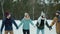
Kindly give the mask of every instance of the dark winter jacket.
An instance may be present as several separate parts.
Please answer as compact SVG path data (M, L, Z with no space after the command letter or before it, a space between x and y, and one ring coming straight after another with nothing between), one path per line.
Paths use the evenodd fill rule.
M46 18L42 18L41 15L38 19L37 24L36 25L38 29L44 29L44 27L46 24L49 29L49 26L47 22L47 19Z
M17 27L15 28L18 28L17 24L15 23L14 19L10 18L10 19L5 18L7 19L3 19L2 24L1 31L2 31L4 26L5 26L5 30L11 31L12 30L13 30L12 24L13 24Z
M46 23L44 24L44 20L41 20L41 23L40 24L37 22L37 24L36 25L38 29L44 29L45 24L46 24L47 27L49 28L49 26L46 20ZM39 25L39 26L38 26Z

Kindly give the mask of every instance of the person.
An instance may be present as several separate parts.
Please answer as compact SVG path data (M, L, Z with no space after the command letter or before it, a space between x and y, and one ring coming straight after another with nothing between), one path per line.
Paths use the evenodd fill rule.
M53 25L56 23L56 33L59 34L60 34L60 11L57 11L54 18L53 19L52 23L50 25L50 30L51 30Z
M20 23L19 28L23 23L23 34L27 34L25 33L30 34L30 29L29 31L30 27L29 24L31 23L34 27L34 25L31 19L30 18L29 14L27 12L26 14L25 12L24 17L21 21L21 25Z
M48 25L46 17L44 13L42 12L41 11L41 16L38 18L36 26L37 26L37 34L39 34L40 30L42 33L43 34L44 34L44 27L46 24L49 29L49 25Z
M17 30L18 28L18 27L13 18L12 18L10 13L9 12L5 12L5 17L2 21L1 32L2 32L4 25L5 27L5 34L9 34L7 33L13 34L13 29L12 25L13 23L16 27Z

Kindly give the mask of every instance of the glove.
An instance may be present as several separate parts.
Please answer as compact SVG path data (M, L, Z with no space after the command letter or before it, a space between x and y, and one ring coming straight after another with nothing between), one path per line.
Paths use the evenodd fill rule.
M34 27L36 27L35 24Z
M52 26L49 26L49 30L53 29L52 28Z
M15 28L18 29L18 27Z

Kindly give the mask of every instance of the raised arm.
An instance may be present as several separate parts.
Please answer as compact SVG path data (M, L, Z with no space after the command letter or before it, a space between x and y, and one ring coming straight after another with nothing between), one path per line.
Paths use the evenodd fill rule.
M46 20L46 25L49 29L49 25L47 21Z
M33 26L34 24L30 18L30 22Z
M12 19L12 23L16 26L16 29L18 29L18 27L15 21L13 20L15 19Z
M54 18L50 26L53 26L57 21L57 17L54 17Z
M24 23L24 19L22 19L20 25L19 23L19 27Z
M49 28L49 30L51 30L53 25L57 22L57 17L54 17L54 18Z

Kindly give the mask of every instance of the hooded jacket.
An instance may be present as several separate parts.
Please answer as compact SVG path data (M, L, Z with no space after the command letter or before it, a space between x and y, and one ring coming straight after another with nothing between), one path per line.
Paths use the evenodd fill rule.
M29 30L30 29L30 25L29 27L30 23L33 25L34 25L31 19L29 18L30 19L24 18L21 20L21 25L20 23L19 28L23 23L23 29L25 30Z
M45 14L42 12L40 17L38 18L37 23L36 25L38 29L44 29L44 25L47 25L48 29L49 27L49 26L47 22L47 19L45 17ZM43 15L44 17L44 18L42 17Z

